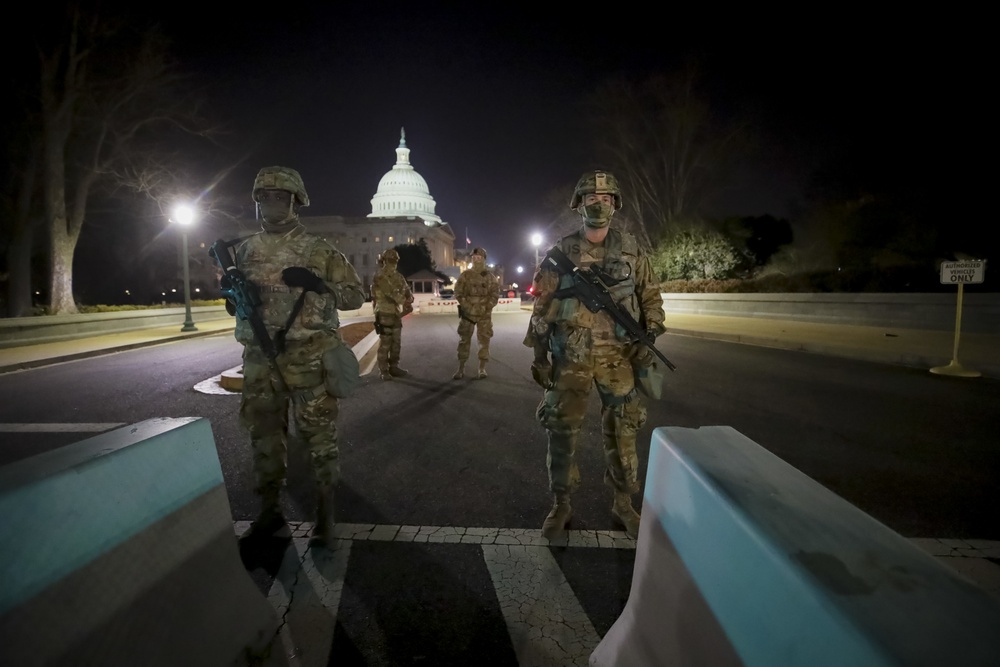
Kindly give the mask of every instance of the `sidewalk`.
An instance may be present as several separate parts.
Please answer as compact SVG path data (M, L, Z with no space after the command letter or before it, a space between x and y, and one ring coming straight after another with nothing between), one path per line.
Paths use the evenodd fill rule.
M811 323L748 317L723 317L667 313L667 333L813 353L927 369L947 365L951 361L954 342L954 332ZM233 330L233 320L225 319L196 323L197 332L180 332L181 325L89 337L68 341L0 349L0 373L32 368L152 345L194 336L205 336ZM959 360L965 369L978 371L985 377L1000 378L1000 333L994 334L963 334L960 339Z

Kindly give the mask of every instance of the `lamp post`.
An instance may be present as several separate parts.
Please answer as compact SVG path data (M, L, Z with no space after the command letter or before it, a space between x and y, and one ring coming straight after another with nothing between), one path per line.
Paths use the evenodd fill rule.
M185 319L181 331L186 332L197 331L192 318L190 292L190 279L188 249L187 228L194 223L195 215L194 209L187 205L178 205L174 210L173 216L170 221L178 224L181 229L181 239L185 308Z
M531 242L534 247L535 253L535 267L537 271L540 262L539 250L543 242L543 238L541 234L536 232L532 234L531 238Z

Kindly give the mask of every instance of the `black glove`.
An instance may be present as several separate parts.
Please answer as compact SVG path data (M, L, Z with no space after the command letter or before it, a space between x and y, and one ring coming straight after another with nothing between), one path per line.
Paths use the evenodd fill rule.
M291 287L300 287L307 291L313 291L317 293L325 293L326 287L322 279L311 271L303 267L296 266L285 268L282 272L282 279L285 284Z

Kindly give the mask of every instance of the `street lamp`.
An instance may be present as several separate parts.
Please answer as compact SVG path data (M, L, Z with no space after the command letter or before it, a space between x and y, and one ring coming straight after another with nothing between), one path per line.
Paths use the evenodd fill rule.
M168 220L181 226L181 235L183 275L185 306L185 319L181 331L187 332L197 331L192 318L190 292L190 277L188 251L187 228L195 222L195 211L191 206L182 204L174 208L173 217Z
M540 262L539 250L543 242L543 238L541 234L536 232L532 234L531 238L531 242L534 247L535 251L535 267L537 271Z

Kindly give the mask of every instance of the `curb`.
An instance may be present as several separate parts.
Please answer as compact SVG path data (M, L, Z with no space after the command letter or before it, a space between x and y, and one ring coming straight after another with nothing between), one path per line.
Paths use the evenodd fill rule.
M4 373L22 370L26 370L113 353L132 350L190 338L211 336L223 333L231 333L231 329L224 330L213 330L201 332L191 332L180 335L166 337L86 351L82 352L43 358L3 365L0 365L0 373Z
M931 368L948 364L949 359L944 355L936 357L911 354L888 354L884 352L870 351L858 348L849 348L812 342L791 341L783 339L760 336L707 332L667 327L664 333L725 342L809 353L868 362L881 363L927 370ZM985 378L1000 378L1000 367L988 364L974 367Z

